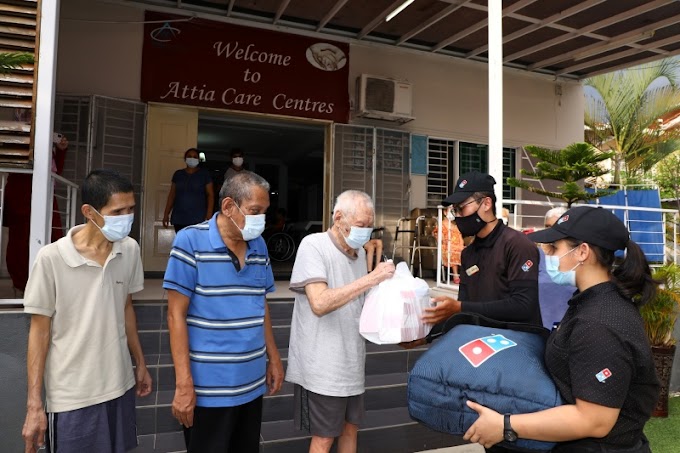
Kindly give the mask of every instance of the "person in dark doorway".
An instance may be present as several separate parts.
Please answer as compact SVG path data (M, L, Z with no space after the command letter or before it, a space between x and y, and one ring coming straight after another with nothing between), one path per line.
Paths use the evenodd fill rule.
M543 325L547 329L551 330L555 325L559 323L567 309L569 301L576 289L574 285L559 285L553 282L546 267L545 251L550 247L542 243L539 248L540 258L538 279L539 291L539 300ZM568 210L564 207L556 207L547 211L544 217L544 224L545 228L549 228ZM554 273L557 271L551 268L550 272Z
M291 326L286 380L294 384L295 424L297 429L312 434L309 453L328 453L338 437L338 452L349 453L356 452L358 427L364 415L365 369L365 341L359 332L359 321L366 291L393 276L396 268L391 261L378 263L372 272L368 272L364 246L369 240L373 231L375 211L371 198L364 192L349 189L338 196L333 211L333 224L328 231L308 235L302 241L295 260L289 288L296 294Z
M47 443L47 451L68 453L91 452L123 453L137 446L135 411L135 394L143 398L152 392L152 379L147 369L137 329L136 318L131 295L143 289L144 279L139 244L128 236L134 219L135 200L132 183L115 172L107 170L93 170L86 178L81 187L82 204L81 211L87 222L70 229L65 237L40 249L27 285L24 301L25 312L31 314L27 359L28 398L26 419L22 431L27 453L35 453L36 449ZM46 404L42 402L43 382ZM131 354L136 365L133 370Z
M407 347L421 345L426 341L430 342L441 334L442 322L458 312L476 313L497 320L528 323L541 326L541 319L538 296L538 267L539 253L537 247L522 233L506 226L495 214L494 178L488 174L472 171L461 176L456 184L454 192L441 203L446 206L451 205L456 224L464 237L474 236L474 240L461 252L461 281L457 299L446 296L440 296L433 299L435 307L427 309L422 321L436 324L427 338L403 345Z
M270 204L269 196L270 186L265 179L249 171L244 171L225 181L219 193L221 209L207 222L185 228L175 238L165 274L163 286L168 292L168 322L171 350L176 378L172 413L184 427L185 442L189 453L249 453L259 451L263 396L268 386L270 396L280 390L285 375L275 340L265 294L275 291L274 278L262 233L265 225L265 214Z
M21 173L9 173L5 188L3 222L4 226L8 227L8 242L6 254L6 265L14 286L15 297L22 297L27 283L29 271L29 243L32 189L32 175ZM55 133L53 138L52 161L51 171L60 176L63 172L68 145L68 140L64 135ZM56 196L53 200L52 219L51 242L55 242L63 236L62 223Z
M224 175L225 182L227 179L244 170L244 159L242 150L238 148L233 148L230 154L231 158L231 162L229 167L226 171Z
M512 437L558 442L553 453L605 453L609 452L650 453L650 446L642 431L655 406L660 386L639 308L654 296L657 284L653 279L644 254L638 245L630 239L628 229L614 214L601 208L583 206L569 209L553 227L528 235L532 241L547 244L546 261L555 283L575 285L579 290L569 302L569 307L559 326L549 337L545 353L546 366L567 404L550 409L528 414L500 414L468 400L468 406L480 414L463 438L487 447ZM615 253L618 249L627 251L623 262L614 268Z
M163 226L167 228L170 221L177 232L187 226L196 224L211 218L214 205L214 193L213 182L209 172L199 166L199 152L194 148L190 148L185 152L184 157L186 168L178 170L173 175L171 188L167 200L163 218Z

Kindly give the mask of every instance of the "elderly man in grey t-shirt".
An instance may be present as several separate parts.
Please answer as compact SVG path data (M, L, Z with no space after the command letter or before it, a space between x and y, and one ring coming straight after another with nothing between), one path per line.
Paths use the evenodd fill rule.
M357 431L364 414L364 386L365 342L359 333L359 321L366 291L392 276L396 268L391 261L379 263L372 272L368 273L364 244L370 239L375 217L374 206L370 197L365 192L348 190L338 196L333 212L333 226L327 231L306 236L300 245L293 268L290 289L296 293L291 329L286 380L295 384L295 417L297 428L309 432L312 436L309 452L329 452L334 440L338 436L338 452L356 452Z

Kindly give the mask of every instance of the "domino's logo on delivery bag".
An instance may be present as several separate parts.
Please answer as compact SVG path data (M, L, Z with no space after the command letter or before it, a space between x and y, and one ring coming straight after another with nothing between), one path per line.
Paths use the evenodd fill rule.
M472 366L476 368L493 356L502 351L518 345L514 341L507 339L505 336L498 334L479 338L471 341L463 345L459 348L459 352L465 357Z

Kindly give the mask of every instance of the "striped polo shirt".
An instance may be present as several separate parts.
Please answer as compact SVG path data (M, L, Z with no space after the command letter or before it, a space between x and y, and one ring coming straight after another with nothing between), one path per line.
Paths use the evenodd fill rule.
M197 405L205 407L230 407L245 404L265 393L266 355L264 326L265 306L265 294L275 290L273 275L264 239L260 237L247 242L245 264L239 272L226 245L218 232L217 213L208 221L180 230L174 241L164 278L163 288L176 291L190 298L187 319L191 371L197 398Z

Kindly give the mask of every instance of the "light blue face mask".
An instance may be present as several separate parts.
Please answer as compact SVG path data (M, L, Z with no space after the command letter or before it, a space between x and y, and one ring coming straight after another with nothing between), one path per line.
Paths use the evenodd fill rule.
M235 221L231 219L237 227L241 232L244 241L249 241L255 239L260 236L263 232L265 228L266 221L265 214L252 215L248 215L244 214L240 207L236 205L240 212L244 215L245 219L245 224L243 228L239 228Z
M560 256L550 255L546 255L546 270L552 281L556 284L564 286L576 286L576 279L575 270L581 263L580 262L569 271L560 271L559 268L561 258L574 251L576 247Z
M113 216L105 216L101 214L95 209L92 207L93 210L103 218L105 223L103 227L99 227L96 222L92 219L93 224L98 227L106 239L111 242L116 242L123 239L129 235L134 219L134 214L129 214Z
M356 250L362 247L370 240L373 229L372 227L362 227L350 226L350 234L346 237L343 236L347 245Z

